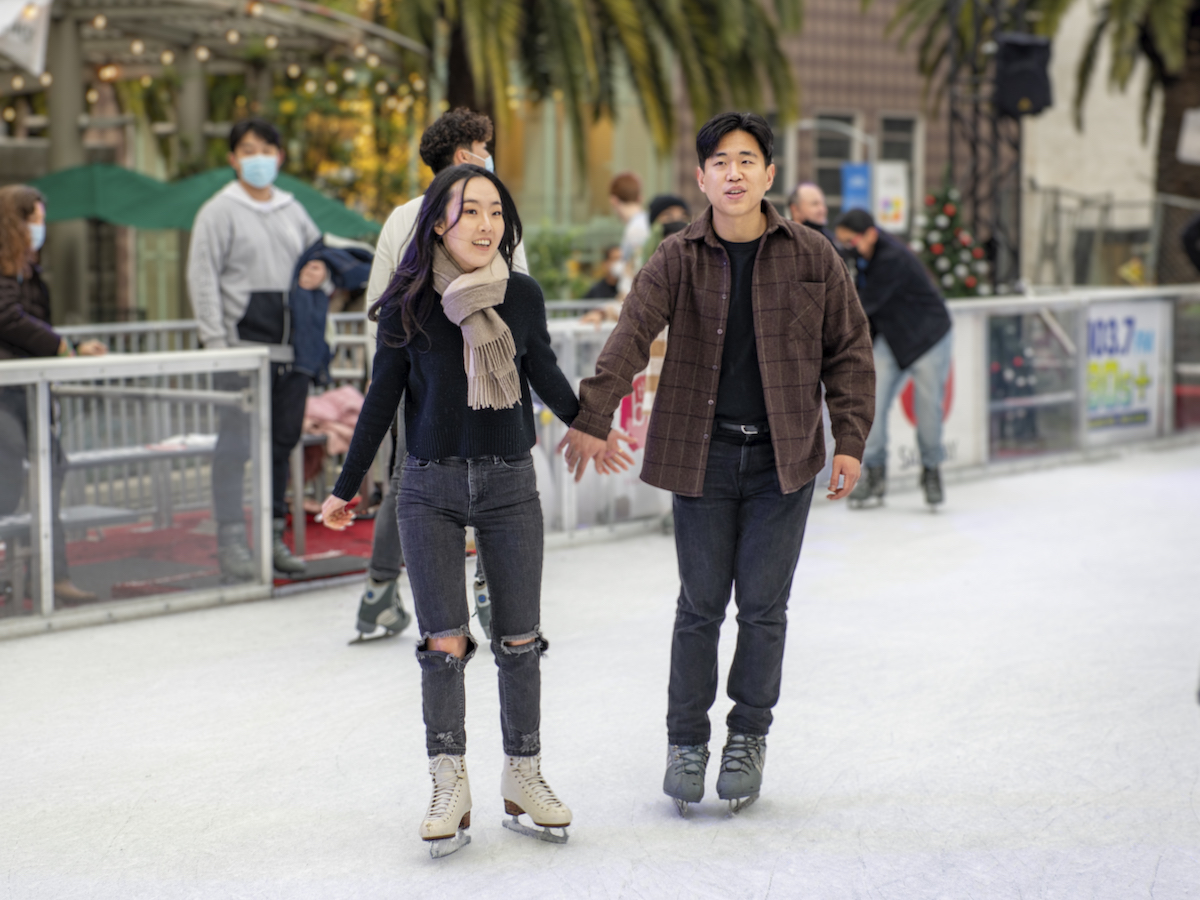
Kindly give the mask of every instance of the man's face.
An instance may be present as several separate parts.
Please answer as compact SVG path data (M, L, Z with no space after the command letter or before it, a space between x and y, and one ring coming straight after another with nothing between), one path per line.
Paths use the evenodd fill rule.
M234 150L228 157L228 162L235 170L240 178L242 174L241 169L241 160L248 157L263 155L275 155L278 163L282 167L283 155L282 150L264 140L252 131L248 131L240 140Z
M818 187L811 185L805 185L800 188L794 202L791 205L793 216L798 222L808 222L823 226L828 224L828 210L824 194Z
M835 235L839 243L852 248L860 255L868 259L872 256L878 233L875 228L869 228L862 234L858 234L847 228L839 226L835 230Z
M747 132L736 130L724 136L714 152L696 172L698 185L713 207L715 213L729 217L738 217L759 211L763 197L773 184L775 169L774 165L767 165L762 151L756 139Z

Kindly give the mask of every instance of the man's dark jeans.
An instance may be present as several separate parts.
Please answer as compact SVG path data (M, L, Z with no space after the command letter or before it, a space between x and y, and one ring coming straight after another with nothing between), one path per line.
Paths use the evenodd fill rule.
M273 504L273 518L286 518L288 512L285 497L289 473L290 453L300 439L306 401L311 378L284 365L273 363L271 367L271 432ZM251 455L250 417L235 407L222 407L219 411L219 432L213 460L212 477L215 515L218 523L244 522L243 497L244 468ZM250 385L248 377L231 372L214 375L214 386L216 390L239 391Z
M788 495L781 494L771 442L737 445L713 441L709 453L702 498L673 497L677 552L682 584L673 636L667 725L671 745L707 744L711 734L708 712L716 698L718 682L718 639L732 587L736 584L738 639L726 689L734 704L726 720L730 732L767 735L780 691L785 640L787 603L814 490L814 481Z
M465 526L474 526L478 550L486 558L492 613L492 650L498 670L502 734L506 754L531 757L540 753L540 657L549 645L540 632L540 595L543 555L543 521L531 454L516 457L452 458L430 461L408 456L404 462L398 509L399 528L421 633L417 654L422 674L422 691L428 755L465 753L465 668L478 647L470 635L465 576ZM430 638L467 636L469 650L463 659L427 648Z

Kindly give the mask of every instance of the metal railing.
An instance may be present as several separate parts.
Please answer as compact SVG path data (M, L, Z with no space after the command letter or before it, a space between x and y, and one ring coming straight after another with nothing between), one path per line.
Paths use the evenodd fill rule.
M0 406L7 416L6 423L27 433L28 458L4 461L5 496L19 504L0 518L6 593L0 600L0 637L269 595L272 583L271 546L270 399L258 387L270 381L266 348L238 348L229 350L116 354L100 357L11 360L0 366ZM250 464L243 504L249 507L257 574L253 582L232 586L222 584L205 548L216 536L211 521L212 463L221 406L249 414ZM70 546L72 570L81 561L93 590L107 591L112 600L68 610L55 601L55 582L65 577L55 561L56 541L60 561ZM222 389L217 376L238 374L237 387Z

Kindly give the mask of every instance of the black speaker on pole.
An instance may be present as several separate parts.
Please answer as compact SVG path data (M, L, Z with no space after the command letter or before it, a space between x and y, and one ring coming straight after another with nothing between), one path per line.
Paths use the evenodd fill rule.
M1022 33L1004 33L996 36L997 52L996 58L994 103L999 113L1013 118L1040 113L1052 103L1051 85L1048 72L1051 50L1050 38Z

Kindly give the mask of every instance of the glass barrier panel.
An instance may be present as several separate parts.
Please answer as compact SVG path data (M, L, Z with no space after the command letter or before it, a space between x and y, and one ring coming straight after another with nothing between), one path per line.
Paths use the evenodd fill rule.
M1173 356L1175 368L1174 379L1174 421L1176 430L1181 431L1200 428L1200 301L1181 301L1175 304L1174 352Z
M1045 311L1038 313L990 316L988 321L989 425L989 459L996 460L1070 450L1077 445L1078 425L1078 311Z
M73 589L57 592L55 608L179 593L237 583L261 583L257 542L259 499L257 428L259 390L257 369L240 372L193 373L52 384L51 389L63 454L60 518L65 539L65 561L56 568L56 579L69 582Z
M0 598L0 618L38 614L41 610L36 595L37 574L40 560L32 511L36 504L30 500L36 497L34 449L34 441L30 439L30 425L29 410L36 408L35 393L33 386L0 386L0 549L0 584L4 585Z

